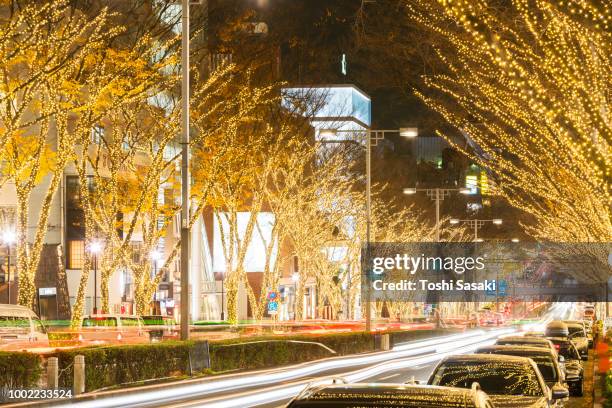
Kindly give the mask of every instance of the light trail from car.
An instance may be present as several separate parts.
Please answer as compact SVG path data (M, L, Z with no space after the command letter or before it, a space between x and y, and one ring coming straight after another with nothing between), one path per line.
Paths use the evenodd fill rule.
M86 408L98 408L136 406L140 406L153 403L183 399L191 396L200 397L222 392L235 391L251 387L270 385L312 375L330 370L378 363L388 360L392 360L429 353L435 353L438 347L447 347L453 344L463 344L467 342L478 342L484 337L488 338L492 332L478 331L426 339L396 346L391 351L374 353L363 356L330 358L316 363L305 363L295 366L277 369L231 375L203 380L190 381L195 383L189 384L171 385L165 388L159 387L131 391L123 391L118 396L116 392L100 393L92 400L65 402L73 407ZM508 328L499 332L508 333Z

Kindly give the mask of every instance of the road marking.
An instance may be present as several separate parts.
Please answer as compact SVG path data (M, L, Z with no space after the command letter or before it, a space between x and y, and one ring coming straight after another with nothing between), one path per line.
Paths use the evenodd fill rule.
M395 373L397 374L388 375L390 376L381 377L380 380L386 380L401 375L401 373Z

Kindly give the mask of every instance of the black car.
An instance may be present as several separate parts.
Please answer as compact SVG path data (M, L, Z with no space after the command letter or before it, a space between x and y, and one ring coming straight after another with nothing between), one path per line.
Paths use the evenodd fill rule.
M582 363L583 358L580 355L573 342L567 337L551 337L549 339L555 346L559 355L564 356L565 374L565 380L569 387L571 396L583 396L583 387L584 371Z
M501 346L497 345L478 348L476 354L488 354L507 355L523 357L527 357L533 360L536 364L547 386L552 390L562 394L564 389L569 397L565 383L563 371L558 362L558 357L557 353L546 348L538 347L532 347L509 345Z
M362 407L367 408L382 407L439 408L493 408L494 406L488 396L477 387L468 389L444 387L421 385L395 384L337 384L317 385L308 387L288 404L286 408L313 408L317 407L326 408Z
M438 365L432 374L428 382L429 385L468 388L474 383L478 383L483 391L487 393L497 408L544 408L557 407L560 400L567 398L567 390L557 389L551 392L547 386L534 361L529 358L504 355L472 354L446 357Z

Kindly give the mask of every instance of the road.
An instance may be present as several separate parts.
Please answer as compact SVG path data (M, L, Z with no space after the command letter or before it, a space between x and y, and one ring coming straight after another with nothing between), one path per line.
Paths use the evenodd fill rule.
M471 352L477 348L491 344L500 336L512 333L516 329L504 328L488 330L478 330L397 345L390 351L333 358L286 367L154 385L131 389L97 393L94 400L79 398L64 402L58 405L83 408L132 407L161 407L182 408L193 407L224 408L247 407L274 408L283 406L310 383L336 381L362 382L404 383L412 379L426 381L434 367L444 356ZM559 304L552 307L548 314L530 330L538 329L554 318L567 318L571 311L570 305Z

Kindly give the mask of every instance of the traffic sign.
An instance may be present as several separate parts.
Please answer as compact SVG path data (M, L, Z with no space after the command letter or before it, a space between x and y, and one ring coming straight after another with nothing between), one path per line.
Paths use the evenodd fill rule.
M274 301L270 301L268 304L268 312L277 312L278 310L278 303Z

